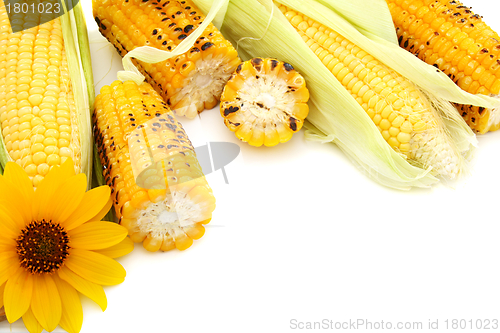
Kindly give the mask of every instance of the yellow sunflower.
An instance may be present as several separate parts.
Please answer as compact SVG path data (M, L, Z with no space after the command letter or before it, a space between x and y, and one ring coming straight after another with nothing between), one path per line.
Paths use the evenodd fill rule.
M35 191L29 178L20 166L12 162L7 163L4 174L0 179L0 308L4 306L7 320L11 323L21 318L29 332L53 331L58 325L69 332L79 332L82 326L83 314L79 296L79 292L95 301L104 311L107 305L107 301L102 285L115 285L123 282L126 274L124 269L114 258L127 254L133 250L133 244L127 236L127 229L113 222L100 221L112 205L109 186L102 186L86 192L87 180L84 174L75 175L72 162L69 158L62 166L53 168L39 185Z

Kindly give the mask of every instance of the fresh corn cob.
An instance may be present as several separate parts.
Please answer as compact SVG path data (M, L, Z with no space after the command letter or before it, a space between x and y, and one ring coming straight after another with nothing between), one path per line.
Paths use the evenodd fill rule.
M128 228L131 239L136 242L143 242L144 247L150 251L178 249L183 250L191 246L194 239L198 239L204 235L204 225L210 221L215 205L215 199L198 163L193 147L182 126L174 117L170 109L155 90L147 82L137 86L133 81L116 81L110 86L104 86L96 99L94 115L94 134L104 172L105 181L111 188L115 211L120 223Z
M306 43L328 69L349 92L363 108L375 124L383 137L392 148L404 155L414 164L433 168L440 174L450 179L454 179L460 174L461 162L460 154L443 129L443 125L439 118L438 114L424 94L409 81L336 32L322 25L308 17L280 4L279 8Z
M307 104L309 93L304 79L290 64L271 59L254 58L239 65L235 72L225 87L221 97L220 111L228 128L235 133L239 139L254 146L273 146L290 140L293 134L300 130L309 111Z
M11 159L25 169L35 188L53 166L60 165L68 158L72 158L75 165L75 171L86 173L90 182L91 162L91 133L87 89L83 82L81 71L83 66L77 53L79 51L77 31L72 30L70 20L74 20L75 15L82 15L79 5L69 14L65 14L59 18L47 13L40 14L31 12L27 14L11 12L9 18L4 2L0 0L0 119L2 134L2 165ZM81 57L88 56L88 50L82 50ZM35 6L43 2L35 0Z
M461 88L470 93L497 96L500 92L500 36L482 21L482 17L472 12L470 8L455 0L422 0L416 1L386 0L393 18L400 46L411 52L427 63L433 65L443 71ZM468 105L457 105L459 111L471 128L481 134L500 128L500 116L497 110Z
M189 118L193 118L205 109L213 108L217 104L225 84L240 62L236 51L230 42L223 38L221 33L211 23L188 52L163 62L152 64L134 60L134 63L145 76L147 80L165 100L177 115L184 115ZM149 46L168 51L172 51L202 23L205 17L191 1L143 0L93 0L93 8L95 19L98 24L100 32L112 43L122 57L135 48L141 46Z

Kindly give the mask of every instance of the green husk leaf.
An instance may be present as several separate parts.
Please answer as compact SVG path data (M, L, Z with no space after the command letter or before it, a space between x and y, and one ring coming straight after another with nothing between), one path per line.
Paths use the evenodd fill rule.
M81 152L81 172L87 175L88 188L91 188L92 182L92 140L89 97L88 88L84 71L82 52L90 57L89 50L85 50L80 47L79 38L78 25L74 10L67 11L66 3L61 1L65 13L60 17L65 47L75 103L78 116ZM85 23L80 21L80 26Z
M353 0L349 1L341 0L325 0L327 1L317 0L331 9L337 14L353 25L358 31L367 36L378 36L390 42L397 44L397 36L390 12L388 9L387 4L385 0L370 0L366 1L360 0Z
M196 41L207 27L215 18L219 26L222 24L228 4L229 0L214 0L213 5L200 26L186 38L172 51L166 51L147 46L138 47L129 52L123 57L122 62L124 70L117 73L118 79L124 82L130 80L138 84L142 83L145 78L132 62L132 58L148 63L156 63L164 61L187 52L191 49Z
M1 173L3 174L3 170L5 167L7 162L12 161L14 161L13 160L8 153L7 149L6 148L4 140L3 135L4 134L0 133L0 168L2 169Z
M438 181L429 169L423 169L409 164L406 159L394 151L384 140L368 115L312 52L278 9L270 1L260 0L230 0L221 33L232 42L237 44L239 55L245 60L255 56L272 57L291 63L305 78L311 95L309 104L310 110L306 125L306 135L317 140L332 141L371 178L386 186L399 189L408 189L412 187L426 187ZM209 8L213 0L193 0L201 8ZM269 21L272 12L273 18Z
M348 21L354 21L358 19L355 10L364 11L367 6L375 5L374 0L354 0L341 4L341 0L280 0L279 2L301 12L332 29L359 46L386 65L427 91L433 92L435 96L455 103L480 106L487 108L493 108L500 107L500 101L495 98L480 94L474 95L468 93L461 89L444 73L433 66L427 64L400 47L396 40L385 38L389 33L389 19L393 31L395 31L388 7L384 0L377 2L379 7L378 12L387 12L380 17L382 21L380 29L366 30L364 34L357 30L355 26L349 24ZM342 14L347 20L337 14L340 10L351 7ZM325 10L325 6L332 11Z
M95 90L93 78L92 65L90 46L88 36L88 32L85 18L84 14L80 0L73 0L73 10L76 22L78 41L84 76L87 87L88 96L89 100L90 112L91 116L94 105L95 95Z
M93 187L96 187L106 185L105 179L103 173L103 167L100 160L97 150L98 149L96 144L94 141L93 146L94 152L93 157L94 169L93 178ZM112 206L109 211L102 220L107 221L118 222L114 209L114 206Z
M85 79L87 86L90 110L90 117L92 117L94 107L95 95L95 88L93 80L92 63L89 40L88 37L88 32L83 11L80 0L72 0L74 5L73 10L75 14L78 32L78 40L80 47L80 51ZM103 174L103 168L98 155L95 143L93 143L93 160L94 172L93 174L96 181L95 185L98 186L106 185Z
M8 161L12 161L12 159L8 153L4 141L3 136L0 132L0 167L4 168L5 166Z
M82 6L80 0L73 0L73 11L75 16L78 36L78 42L80 49L80 54L82 62L83 72L87 88L89 105L89 114L91 118L94 109L95 93L95 88L93 79L92 64L89 39L88 38L88 32ZM107 185L103 175L103 167L100 160L94 140L92 140L93 155L92 153L93 174L92 187ZM113 207L102 220L111 221L116 221L116 218Z

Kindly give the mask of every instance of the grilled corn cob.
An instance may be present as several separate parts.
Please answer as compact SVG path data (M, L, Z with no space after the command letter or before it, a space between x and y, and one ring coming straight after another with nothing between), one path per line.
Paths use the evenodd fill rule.
M181 125L174 117L170 109L153 88L147 82L138 85L131 81L124 82L116 81L110 86L104 86L96 99L94 115L94 134L104 172L105 181L111 187L113 202L116 214L121 224L128 228L131 239L136 242L143 242L144 247L150 251L178 249L183 250L191 246L193 240L202 237L204 233L203 224L209 223L215 206L215 199L198 163L193 147Z
M424 0L414 1L386 0L393 18L400 46L411 52L427 63L435 66L445 73L461 88L473 94L496 95L500 94L500 36L483 22L481 16L473 13L470 8L455 0ZM481 134L496 130L500 127L500 117L497 110L467 105L457 105L459 111L472 129Z
M145 75L146 79L160 94L177 115L184 115L189 118L193 118L201 111L212 108L217 104L225 84L240 62L236 51L230 42L226 40L211 23L192 48L186 53L160 63L152 64L133 60L139 70ZM117 1L101 0L93 0L93 8L95 19L101 32L115 47L121 56L140 46L148 46L155 47L161 50L172 51L200 25L205 18L191 1L144 0L121 0Z
M6 154L2 161L4 165L8 159L14 161L24 168L36 187L53 166L62 164L68 157L73 159L76 172L85 172L88 177L91 170L90 116L87 98L87 91L80 72L83 65L79 62L77 40L69 22L71 18L69 13L59 18L46 13L40 14L34 13L10 12L10 20L3 1L0 0L0 119L3 143ZM81 14L81 7L75 7L76 15ZM35 5L43 1L35 1Z
M273 146L281 142L285 142L291 139L292 135L300 130L309 110L307 104L309 93L304 79L290 64L271 59L254 58L239 65L236 71L226 85L222 94L220 110L226 125L241 140L255 146Z
M306 43L328 69L349 92L363 108L375 124L383 137L392 148L406 156L412 163L426 167L432 167L440 174L451 179L457 178L461 168L460 156L456 148L443 130L443 126L438 115L427 98L409 81L374 58L366 52L336 32L316 22L312 19L285 6L279 4L279 8Z

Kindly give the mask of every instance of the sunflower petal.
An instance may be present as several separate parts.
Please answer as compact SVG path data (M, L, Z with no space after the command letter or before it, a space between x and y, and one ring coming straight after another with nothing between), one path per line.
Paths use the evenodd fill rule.
M112 198L110 197L108 201L104 207L96 215L90 219L88 220L95 221L101 221L106 215L110 210L112 208L113 202ZM113 222L115 221L110 221Z
M83 318L83 314L82 307L79 296L76 290L70 284L65 281L61 279L56 275L53 276L59 291L59 294L61 298L62 308L62 316L59 325L69 333L76 333L80 332L82 326Z
M2 235L3 231L3 229L1 225L0 226L0 253L6 253L7 251L11 251L11 248L15 253L16 240L13 238L9 238Z
M17 187L10 182L5 176L0 175L0 193L8 193L8 195L2 195L0 198L0 206L7 214L11 216L18 226L21 227L28 223L32 220L32 216L28 209L26 209L28 203L25 202L23 196Z
M43 328L37 320L34 315L31 309L30 307L22 317L24 324L29 332L32 333L41 333L43 329Z
M113 246L109 247L105 249L94 251L94 252L102 254L107 256L111 258L116 258L129 254L134 248L134 244L132 240L128 237L127 236L124 240L117 244Z
M67 282L74 288L84 295L91 299L101 307L102 311L105 311L107 307L107 299L103 287L99 285L84 279L66 267L64 267L58 271L58 274L61 279Z
M15 275L17 271L21 269L19 263L19 258L16 252L12 251L13 252L7 252L2 254L0 258L0 284L2 284Z
M33 295L31 304L31 308L35 317L44 329L50 332L54 330L61 320L62 312L61 299L56 285L52 277L48 275L41 275L34 278L33 291Z
M74 212L67 218L63 221L61 221L62 226L67 230L75 228L88 221L96 220L92 218L97 215L102 209L106 207L111 199L111 192L109 186L101 186L86 192L80 204Z
M4 176L14 185L18 188L23 198L23 202L25 203L26 207L31 207L34 194L34 190L32 182L29 178L27 174L17 163L13 162L8 162L4 171Z
M34 219L41 219L45 218L44 213L52 208L51 201L53 195L59 187L62 184L71 177L75 175L73 161L69 158L60 166L54 166L40 183L36 190L33 198L32 215Z
M87 186L86 174L81 173L66 180L57 190L52 197L50 206L50 210L45 211L44 217L56 222L60 222L66 220L79 206L84 196Z
M68 232L70 239L70 244L71 248L75 248L87 250L100 250L117 244L123 240L127 236L128 232L126 228L116 223L103 221L96 222L88 222Z
M4 305L7 319L11 324L25 314L29 307L32 300L33 287L34 283L34 277L28 273L25 269L19 269L14 276L13 276L7 281L4 292Z
M121 283L124 281L126 274L125 270L120 263L110 258L92 251L77 249L72 249L70 255L67 259L66 266L74 272L84 278L92 282L102 285L116 285Z
M19 223L20 219L22 222L22 217L17 212L10 208L0 206L0 238L16 239L19 235L24 224Z
M5 284L0 285L0 307L1 309L4 305L3 297L4 293L5 285L7 284L3 283Z

